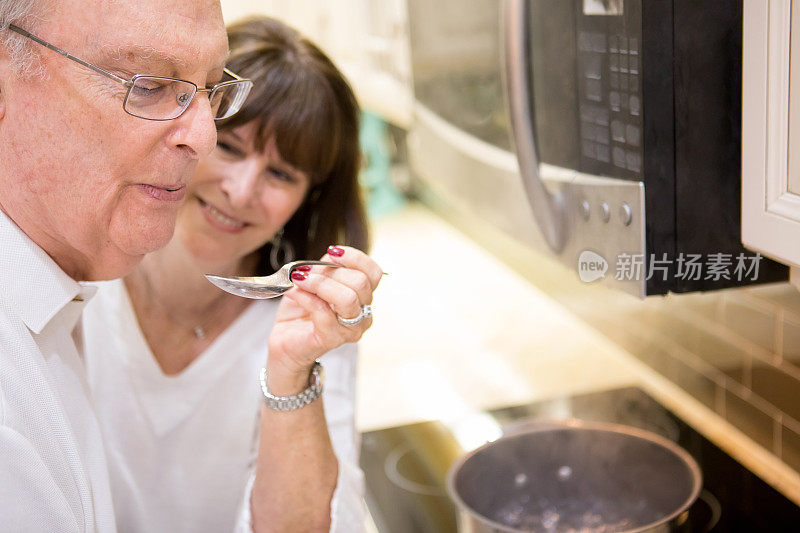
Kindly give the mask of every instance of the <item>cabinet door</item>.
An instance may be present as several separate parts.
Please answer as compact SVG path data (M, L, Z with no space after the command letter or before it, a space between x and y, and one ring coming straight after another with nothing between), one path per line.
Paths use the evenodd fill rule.
M744 0L743 39L742 192L742 240L745 245L792 267L792 277L794 282L800 262L800 0Z

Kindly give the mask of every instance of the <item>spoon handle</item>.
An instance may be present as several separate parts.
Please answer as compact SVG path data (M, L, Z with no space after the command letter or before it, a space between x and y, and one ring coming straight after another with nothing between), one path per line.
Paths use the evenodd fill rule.
M323 261L309 260L301 260L292 262L286 264L283 268L287 268L290 273L295 269L300 266L309 265L318 265L336 267L342 267L343 265L338 264L330 262ZM385 272L381 272L385 277L389 273Z
M298 267L308 265L316 265L336 267L340 267L341 265L330 262L313 260L300 260L298 261L294 261L287 264L285 266L290 272Z

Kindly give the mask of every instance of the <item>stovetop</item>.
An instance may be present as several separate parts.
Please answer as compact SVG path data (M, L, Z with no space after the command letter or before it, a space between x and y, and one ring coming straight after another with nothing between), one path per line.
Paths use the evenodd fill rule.
M447 533L456 531L456 509L446 493L445 484L447 472L457 457L465 452L499 436L503 427L533 419L548 420L575 418L589 421L610 422L642 428L671 439L686 449L697 461L703 473L704 486L699 499L690 509L681 530L690 532L767 531L800 531L800 508L705 438L637 387L613 390L561 398L465 415L448 421L423 422L365 433L362 440L361 464L366 476L368 509L380 533Z

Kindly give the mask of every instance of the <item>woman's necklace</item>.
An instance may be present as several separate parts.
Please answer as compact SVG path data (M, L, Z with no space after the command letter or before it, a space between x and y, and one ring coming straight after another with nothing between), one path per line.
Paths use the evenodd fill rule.
M167 318L175 323L187 332L191 332L196 339L200 341L205 340L208 332L212 331L214 324L222 322L227 325L227 320L221 319L219 313L221 305L227 300L229 295L223 291L207 304L202 314L204 318L197 322L188 323L178 316L173 307L170 306L165 303L158 292L154 288L148 274L142 269L141 276L144 283L144 294L147 301L155 304Z
M193 332L198 340L202 340L205 339L205 332L204 328L200 325L195 325L192 329Z

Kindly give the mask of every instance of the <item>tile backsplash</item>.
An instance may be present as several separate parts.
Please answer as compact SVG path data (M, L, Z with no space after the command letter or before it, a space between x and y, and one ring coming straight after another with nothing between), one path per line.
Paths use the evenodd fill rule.
M695 336L702 340L682 355L695 361L711 363L712 370L698 366L699 372L714 383L716 400L700 399L706 404L794 468L800 471L800 362L797 355L800 350L800 292L787 283L783 283L701 294L674 296L664 308L665 313L682 315ZM674 381L697 397L684 376L678 376ZM729 354L722 367L715 365L716 354L723 351Z
M569 305L575 298L560 298L557 293L550 293L612 340L685 390L795 469L800 471L800 292L787 283L750 288L732 289L714 292L649 298L643 301L625 302L621 307L619 298L608 295L607 302L594 309L586 305Z
M454 212L441 204L433 203L434 209L533 284L623 348L678 385L800 473L800 292L787 282L708 292L649 297L643 301L600 286L580 282L575 274L548 257L533 251L505 235Z
M800 471L800 326L800 291L786 283L758 287L733 289L714 292L649 298L643 301L625 302L622 311L617 297L608 294L607 302L597 309L569 304L571 298L563 299L551 293L608 337L689 393L795 469Z

